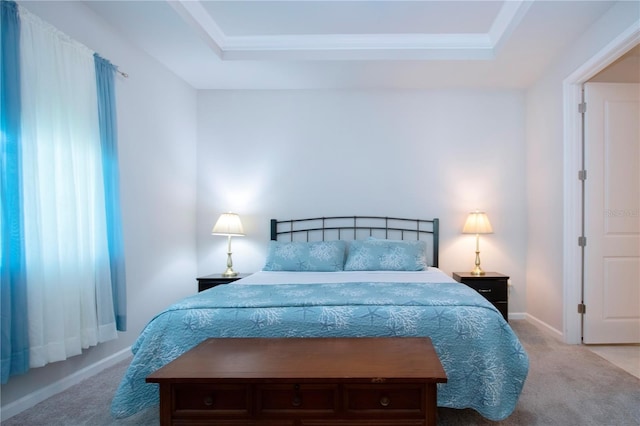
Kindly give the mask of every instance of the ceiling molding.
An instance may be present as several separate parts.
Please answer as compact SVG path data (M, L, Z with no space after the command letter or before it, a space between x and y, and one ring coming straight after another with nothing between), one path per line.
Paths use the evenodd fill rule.
M219 58L223 59L224 47L226 43L226 37L223 32L215 21L198 1L168 0L166 1L186 23L195 31L216 54Z
M467 59L472 56L476 59L489 59L493 57L493 47L487 34L365 34L331 35L244 36L240 37L230 37L224 48L223 59L235 60L240 59L289 59L318 60L341 59L361 60L372 59L376 60L393 59L399 60L424 59Z
M221 60L410 60L485 60L494 58L497 51L510 36L532 4L531 0L515 0L505 1L487 33L471 34L359 34L293 35L227 36L198 0L166 0L176 12L207 44Z
M491 27L488 34L492 42L494 51L499 50L517 27L532 5L534 1L530 0L512 0L504 2L502 7Z

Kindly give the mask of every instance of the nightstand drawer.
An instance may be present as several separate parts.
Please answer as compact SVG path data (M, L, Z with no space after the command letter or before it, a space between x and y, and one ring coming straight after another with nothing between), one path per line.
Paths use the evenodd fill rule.
M492 302L492 303L500 312L504 318L508 321L508 302L504 301L501 301L497 302Z
M508 321L508 281L510 277L496 272L487 272L483 275L478 276L468 272L454 272L452 275L455 280L475 290L481 295L495 306L500 312L505 320Z
M465 284L470 287L474 289L483 296L489 301L494 302L503 301L507 300L507 288L506 281L498 280L489 281L489 280L473 282L475 281L465 280Z

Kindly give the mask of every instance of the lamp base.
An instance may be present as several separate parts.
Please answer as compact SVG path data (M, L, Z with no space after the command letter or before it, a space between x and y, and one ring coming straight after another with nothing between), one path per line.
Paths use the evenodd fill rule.
M227 267L225 271L222 275L224 277L229 278L234 277L238 275L238 273L233 270L233 265L231 247L231 236L228 236L228 240L227 261Z
M476 242L475 263L475 267L470 273L475 276L480 276L485 275L485 272L481 269L480 265L481 265L480 257L479 244L479 235L476 235Z
M476 276L480 276L485 275L485 272L478 266L477 266L469 273L472 275Z
M228 278L232 277L236 277L238 274L237 272L230 268L226 268L228 269L223 273L222 272L222 276Z

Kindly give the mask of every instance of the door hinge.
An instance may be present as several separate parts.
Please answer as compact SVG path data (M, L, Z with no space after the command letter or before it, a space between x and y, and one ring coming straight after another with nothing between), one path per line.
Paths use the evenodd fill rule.
M580 170L578 173L578 179L582 181L585 181L587 178L587 171L585 170Z
M580 303L579 305L578 303L578 313L581 314L586 314L586 305L584 303Z
M586 113L587 107L587 106L586 102L581 102L583 103L578 104L578 111L581 115L582 114Z
M580 236L578 239L578 245L581 247L585 247L587 244L587 237L583 236Z

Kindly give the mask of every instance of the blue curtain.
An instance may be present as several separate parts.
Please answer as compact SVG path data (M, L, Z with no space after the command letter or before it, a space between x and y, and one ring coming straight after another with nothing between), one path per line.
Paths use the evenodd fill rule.
M126 332L126 286L124 249L120 203L117 140L117 130L114 79L115 67L107 60L94 53L98 99L98 108L104 182L105 203L107 224L107 233L110 263L113 301L117 330Z
M1 356L1 384L7 383L9 376L29 371L29 342L27 316L27 299L24 246L24 230L22 221L21 164L20 125L21 114L19 49L20 43L20 23L17 6L14 2L2 1L0 5L1 24L0 87L0 141L2 145L2 163L0 180L1 226L0 230L2 243L0 254L1 260L1 336L0 340Z

